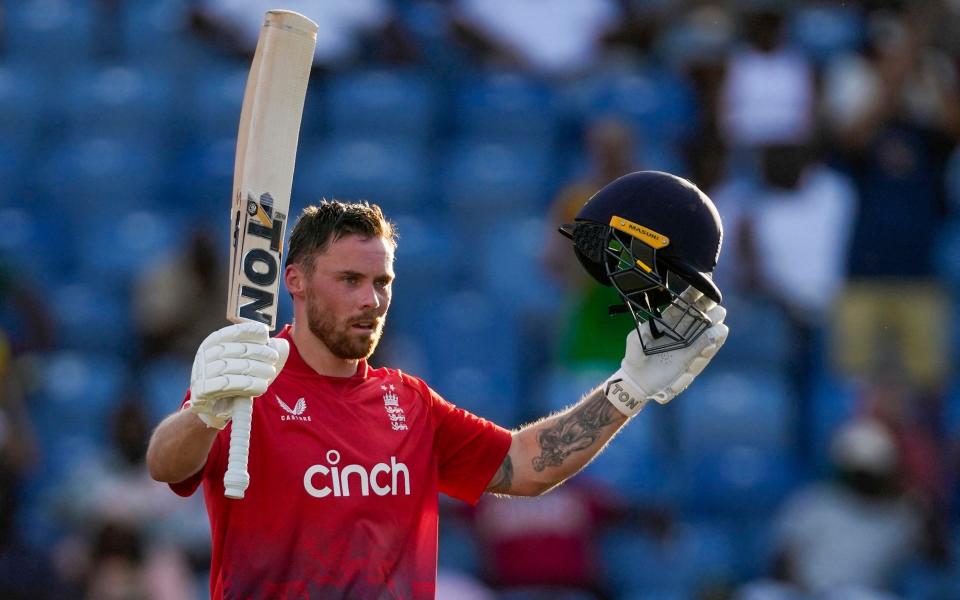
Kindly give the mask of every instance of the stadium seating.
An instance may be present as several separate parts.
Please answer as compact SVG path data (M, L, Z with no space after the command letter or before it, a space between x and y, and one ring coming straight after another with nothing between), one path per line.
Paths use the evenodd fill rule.
M435 120L438 113L438 99L433 81L422 72L409 72L395 69L387 70L353 71L336 76L327 83L324 90L327 114L326 122L332 135L341 137L348 136L395 138L409 142L423 142L430 139L435 129Z
M686 457L710 454L712 450L735 443L751 445L772 451L784 450L790 447L792 442L789 426L793 418L795 407L787 380L771 372L752 368L737 370L712 369L703 373L683 395L683 401L670 406L679 414L679 449Z
M791 37L814 62L821 63L842 53L855 51L862 42L864 26L862 13L856 7L841 5L817 5L804 7L794 15L789 25Z
M294 197L300 201L312 203L322 198L335 198L343 200L368 200L381 205L388 214L417 212L427 210L432 206L427 185L426 148L412 141L351 137L331 137L314 144L305 142L301 146L294 182Z
M576 94L577 101L585 103L581 109L587 118L600 118L614 116L633 126L639 140L665 140L675 143L680 141L691 129L696 115L695 99L688 82L671 72L652 68L639 68L627 70L602 73L583 84L584 89Z
M32 395L30 406L31 415L35 422L41 445L45 450L43 463L46 470L67 473L73 460L82 460L85 456L74 453L77 448L84 447L96 451L96 444L106 444L110 433L111 415L122 397L128 376L126 364L117 354L92 352L60 351L44 356L40 366L40 387Z
M40 93L44 87L36 78L31 76L32 71L28 63L21 61L0 63L0 131L3 131L3 144L22 149L30 149L39 138L41 120L45 115L48 95ZM0 169L4 169L1 173L4 182L12 181L7 171L12 165L5 150L0 159Z
M420 334L424 340L430 362L430 372L434 374L434 387L443 395L457 404L505 424L518 425L519 408L519 339L514 333L515 325L500 303L477 291L465 290L449 294L424 307Z
M37 166L36 180L32 181L46 206L61 213L66 218L71 219L77 228L92 220L111 217L118 207L129 209L149 206L154 203L154 196L159 196L164 166L162 146L131 133L122 135L91 137L80 136L66 139L51 150L49 155Z
M202 139L226 137L236 138L239 122L244 90L250 66L240 61L231 61L223 60L206 65L202 77L194 77L190 97L180 105L180 111L174 115L179 123L188 123L194 135Z
M609 532L603 537L602 551L609 578L615 589L628 598L693 598L698 588L712 581L729 576L737 550L731 533L706 520L685 520L674 524L672 528L658 536L643 534L629 528Z
M68 0L20 0L6 4L4 18L4 34L10 55L15 59L28 60L46 75L64 74L78 64L90 59L93 55L94 41L93 29L95 15L85 2L75 2Z
M56 327L58 345L62 348L81 351L113 352L126 358L134 356L136 348L129 300L116 289L97 284L92 280L62 282L51 289L48 298L48 306Z
M718 354L716 364L732 367L748 364L756 367L784 373L793 352L790 325L786 314L775 305L758 299L742 297L727 292L723 303L727 310L726 322L729 326L730 333L722 352Z
M482 286L496 296L511 299L510 309L522 317L538 314L553 316L558 309L562 296L558 283L548 277L543 262L543 254L547 236L560 235L541 218L515 218L508 213L498 222L484 232L484 238L479 248L460 249L471 253L473 262L477 265Z
M788 492L795 487L800 480L801 474L795 457L783 450L777 451L758 445L749 445L733 442L725 446L712 448L709 453L696 454L687 458L684 467L684 498L682 506L689 514L727 516L737 515L752 518L765 518L782 502Z
M67 117L69 130L75 135L87 137L117 134L124 135L136 134L144 139L155 141L167 134L174 98L173 93L173 82L165 72L126 62L93 66L70 74L70 81L58 101L62 107L60 112Z
M960 291L960 220L955 220L947 223L945 227L941 230L939 239L937 239L935 260L937 270L943 281L950 285L954 291Z
M158 424L162 419L176 410L182 401L190 383L191 363L183 359L171 356L155 358L147 363L139 374L138 381L143 400L146 404L146 412L152 426Z
M33 283L45 286L52 284L70 272L74 265L76 242L73 230L61 219L56 215L39 210L34 206L28 209L22 205L18 207L0 208L0 220L4 225L4 232L0 239L0 256L20 276L28 274Z
M181 231L181 223L163 212L143 210L115 212L109 219L94 220L78 231L78 273L84 280L97 283L99 288L125 290L159 260L175 252L187 238Z
M456 116L455 130L464 137L485 137L496 140L510 142L547 145L554 142L559 116L553 93L549 86L535 81L518 73L500 72L485 72L466 75L460 82L455 104Z
M443 203L454 223L461 223L465 235L474 237L485 228L503 220L503 216L508 214L513 218L542 214L547 202L547 181L553 158L548 147L533 144L521 145L471 138L458 138L446 149L440 159L440 183Z

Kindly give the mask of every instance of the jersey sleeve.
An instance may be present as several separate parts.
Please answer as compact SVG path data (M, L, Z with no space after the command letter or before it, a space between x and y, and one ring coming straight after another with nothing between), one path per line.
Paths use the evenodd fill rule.
M453 405L424 384L428 395L435 426L434 446L438 460L440 492L472 504L476 502L484 491L509 450L512 438L509 431L489 421Z
M217 435L202 469L187 479L180 482L168 484L172 491L180 496L186 497L191 496L205 479L217 473L218 469L221 474L224 470L229 438L230 425ZM181 410L185 409L190 397L189 389L181 405Z

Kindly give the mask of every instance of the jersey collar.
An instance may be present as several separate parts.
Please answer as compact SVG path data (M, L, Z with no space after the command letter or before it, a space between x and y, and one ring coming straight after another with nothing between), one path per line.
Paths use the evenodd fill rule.
M276 337L285 339L289 342L290 350L289 355L283 370L289 370L318 377L325 377L336 380L357 379L366 379L369 371L369 367L367 362L364 358L359 361L357 370L355 374L348 378L327 376L318 373L304 361L295 344L292 337L292 328L290 324L286 324Z

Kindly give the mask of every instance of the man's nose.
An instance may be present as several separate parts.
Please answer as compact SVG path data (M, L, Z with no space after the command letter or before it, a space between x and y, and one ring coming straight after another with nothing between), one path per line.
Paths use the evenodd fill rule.
M382 300L374 284L363 286L360 300L362 309L377 309L381 307Z

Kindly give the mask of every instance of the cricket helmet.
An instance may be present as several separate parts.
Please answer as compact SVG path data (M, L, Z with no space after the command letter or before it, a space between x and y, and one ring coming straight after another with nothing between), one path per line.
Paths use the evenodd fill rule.
M646 354L655 354L689 346L712 324L705 312L704 303L690 301L701 294L714 303L720 303L723 296L711 277L721 251L722 225L718 212L708 196L688 180L660 171L639 171L623 176L608 184L590 198L576 215L574 223L562 225L559 232L572 240L575 254L588 273L601 284L614 287L623 301L624 305L611 307L611 313L629 311L634 318ZM649 323L650 335L644 336L640 330L643 323Z

